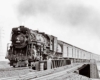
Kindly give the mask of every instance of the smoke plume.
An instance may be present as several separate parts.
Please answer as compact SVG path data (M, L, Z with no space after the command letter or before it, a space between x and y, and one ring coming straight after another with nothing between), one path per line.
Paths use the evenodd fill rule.
M68 1L67 3L66 0L62 0L64 1L62 2L59 0L52 0L54 1L50 0L22 0L20 4L18 6L18 14L20 17L21 19L24 16L36 16L38 14L46 14L50 16L58 23L58 22L64 25L69 24L73 26L77 26L84 27L80 25L82 25L90 27L95 30L96 28L97 30L100 25L100 17L98 17L100 13L94 9L90 6L91 7L87 6L86 6L80 3L81 4L71 4L71 2L69 2L69 0ZM64 4L65 3L67 4Z
M65 29L66 30L68 30L68 28L72 29L68 31L71 31L69 32L74 34L75 31L76 35L80 35L79 37L82 38L81 40L86 38L88 41L88 37L82 37L82 35L79 34L83 34L87 36L88 33L89 36L93 36L90 38L93 39L95 42L98 37L100 41L100 15L99 17L100 13L100 12L96 10L96 8L91 5L92 6L88 6L87 4L81 2L84 0L22 0L19 4L17 8L17 12L19 16L18 17L23 20L28 19L29 17L33 17L39 15L44 16L42 15L47 15L52 18L53 22L54 20L56 25L57 24L57 27L55 28L59 27L58 25L60 25L60 27ZM90 47L92 43L94 43L92 40L90 45L89 43ZM85 46L86 45L81 42L80 43ZM78 40L76 39L76 42L80 40ZM74 40L75 40L75 39L73 36ZM93 48L92 46L91 50ZM62 33L61 35L63 35ZM67 38L66 40L68 40ZM86 44L88 44L87 42ZM24 19L23 18L24 16ZM63 31L62 32L63 34ZM67 31L64 34L66 33ZM99 50L99 47L98 48Z

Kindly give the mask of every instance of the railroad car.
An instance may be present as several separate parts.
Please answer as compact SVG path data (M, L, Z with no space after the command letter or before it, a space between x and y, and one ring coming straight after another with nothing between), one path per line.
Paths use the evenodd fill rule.
M10 66L16 67L25 66L30 66L32 61L33 62L43 60L47 60L49 58L56 59L65 58L72 59L78 61L82 60L84 61L92 59L97 59L95 60L100 61L100 56L87 51L79 48L77 47L62 41L58 40L57 37L53 36L54 35L49 35L43 32L39 32L38 30L32 30L28 28L23 26L18 26L20 27L12 28L11 37L11 42L10 47L8 44L7 48L7 52L6 59L8 59L10 62Z

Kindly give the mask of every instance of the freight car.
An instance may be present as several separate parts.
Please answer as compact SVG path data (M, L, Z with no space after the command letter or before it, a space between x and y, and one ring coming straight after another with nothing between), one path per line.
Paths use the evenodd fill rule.
M7 47L7 51L6 60L7 58L10 62L10 66L16 67L23 66L30 66L31 62L33 62L43 60L47 60L50 56L53 60L54 59L66 58L76 60L81 60L85 61L87 60L94 59L98 61L100 61L100 56L97 55L87 51L79 48L70 44L64 42L57 39L57 37L50 35L43 33L45 32L40 32L37 30L32 30L23 26L18 26L20 27L13 28L12 31L11 36L12 34L11 38L11 42L12 42L10 46Z

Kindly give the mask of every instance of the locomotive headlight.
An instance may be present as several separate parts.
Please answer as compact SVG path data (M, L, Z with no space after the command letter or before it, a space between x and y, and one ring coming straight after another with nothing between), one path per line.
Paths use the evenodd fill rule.
M20 31L20 28L18 28L18 31Z

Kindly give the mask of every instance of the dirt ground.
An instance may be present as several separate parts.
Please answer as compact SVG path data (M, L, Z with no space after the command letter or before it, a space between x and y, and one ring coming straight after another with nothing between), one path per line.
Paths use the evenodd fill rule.
M9 68L11 66L7 63L10 63L7 61L0 61L0 69Z

